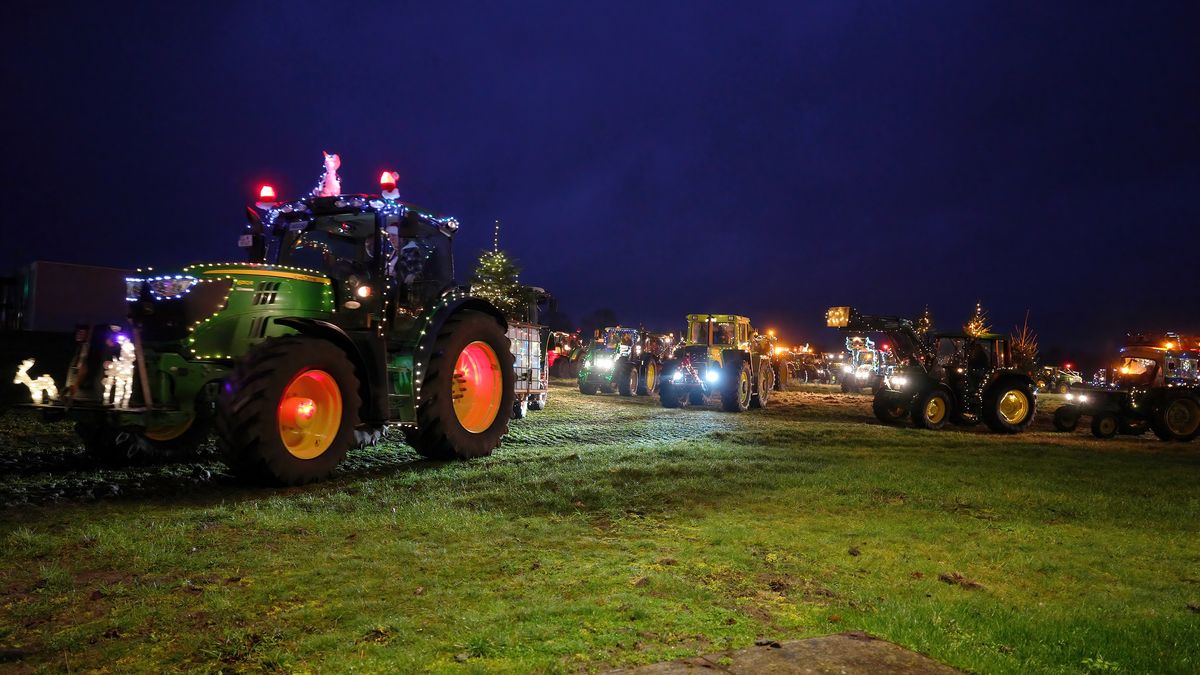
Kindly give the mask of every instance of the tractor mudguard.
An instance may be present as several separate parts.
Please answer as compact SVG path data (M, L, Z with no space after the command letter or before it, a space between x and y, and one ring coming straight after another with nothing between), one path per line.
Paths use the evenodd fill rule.
M494 318L506 333L509 325L503 314L487 301L457 293L448 293L428 318L417 343L414 358L415 369L425 373L432 354L432 347L445 322L452 316L463 311L475 311Z
M303 335L328 341L342 349L353 364L359 376L360 396L363 403L359 418L365 423L381 423L387 420L388 410L384 341L371 335L353 336L334 324L320 319L293 317L274 318L274 323L291 328Z

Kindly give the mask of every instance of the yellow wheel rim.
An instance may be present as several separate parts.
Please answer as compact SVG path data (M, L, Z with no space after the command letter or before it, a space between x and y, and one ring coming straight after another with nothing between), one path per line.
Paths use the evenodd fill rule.
M1022 392L1018 390L1010 390L1004 394L999 403L999 415L1007 424L1018 424L1024 421L1028 414L1030 406L1028 397Z
M194 416L179 424L171 426L151 428L148 428L141 434L146 438L153 441L163 442L175 439L187 432L194 422Z
M454 409L457 419L464 429L472 433L481 433L489 429L499 413L503 394L503 378L498 356L491 346L480 340L467 345L459 355L456 361L452 386L452 396Z
M652 361L646 365L646 376L647 390L653 390L654 387L657 380L656 364Z
M336 380L325 371L315 369L301 372L284 388L277 411L278 429L281 438L288 452L299 459L307 460L319 457L330 447L340 428L342 417L342 397Z
M940 422L944 419L946 412L946 405L945 400L937 396L930 398L926 406L925 414L928 421L935 424Z
M1180 436L1186 436L1192 434L1200 425L1200 407L1193 401L1185 399L1180 399L1169 404L1163 417L1169 431Z
M744 369L741 372L739 383L739 397L744 406L748 404L751 392L751 378L748 370Z

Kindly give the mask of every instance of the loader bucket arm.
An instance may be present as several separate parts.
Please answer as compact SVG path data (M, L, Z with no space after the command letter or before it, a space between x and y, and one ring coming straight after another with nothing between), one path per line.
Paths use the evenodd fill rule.
M881 333L887 335L893 346L893 354L902 359L908 359L929 369L935 363L936 355L921 336L916 331L912 321L904 317L865 315L851 307L830 307L826 314L827 325L847 333Z

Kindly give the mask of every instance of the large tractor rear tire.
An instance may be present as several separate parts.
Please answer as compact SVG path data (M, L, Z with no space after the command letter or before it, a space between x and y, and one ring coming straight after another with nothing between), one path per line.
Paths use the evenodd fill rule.
M984 392L982 414L983 422L995 433L1019 433L1028 428L1033 421L1036 411L1034 389L1031 383L1015 378L1005 378L994 383Z
M513 410L515 378L510 342L495 319L479 312L463 311L449 318L435 340L418 397L417 428L406 431L406 440L420 455L433 459L467 459L489 455L501 442L508 429L508 423Z
M750 406L753 408L765 408L768 404L770 393L774 386L774 371L769 363L762 363L759 369L755 389L752 395Z
M742 412L748 409L751 402L753 386L752 374L750 364L741 358L730 358L723 370L722 376L724 380L721 395L723 410L730 412Z
M639 373L637 368L631 364L627 363L618 367L619 369L614 375L619 395L624 396L633 396L637 391L639 387Z
M1190 392L1169 392L1153 408L1150 421L1151 428L1160 439L1172 441L1190 441L1200 434L1200 397Z
M354 443L360 403L359 382L351 362L342 350L330 342L310 337L279 337L264 341L237 363L217 404L216 426L226 460L237 474L249 479L289 485L301 485L327 477L341 461Z
M873 413L880 422L890 425L902 424L909 414L909 405L895 396L882 391L874 395L872 406Z
M661 369L659 363L653 358L649 358L644 362L639 370L640 377L637 388L636 393L641 396L651 396L657 393L660 383L660 375Z

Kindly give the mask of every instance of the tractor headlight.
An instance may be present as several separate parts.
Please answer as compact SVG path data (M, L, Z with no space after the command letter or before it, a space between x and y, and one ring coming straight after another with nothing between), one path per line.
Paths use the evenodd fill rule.
M906 386L908 381L907 377L903 376L893 376L890 381L892 387L896 389L900 389Z
M719 371L712 369L708 369L705 374L705 380L709 383L716 383L719 379Z
M868 372L864 370L861 370L857 372L856 371L855 375L857 379L866 379L868 375Z
M613 357L597 357L594 362L596 367L604 370L611 369L613 365Z
M672 373L671 377L671 381L676 383L681 381L683 377L683 371L677 370Z
M851 373L853 371L853 367L849 364L845 364L842 368L843 372L847 373Z
M166 299L178 297L187 293L194 285L198 281L194 277L179 275L171 277L159 277L150 279L148 283L153 296L158 299Z

